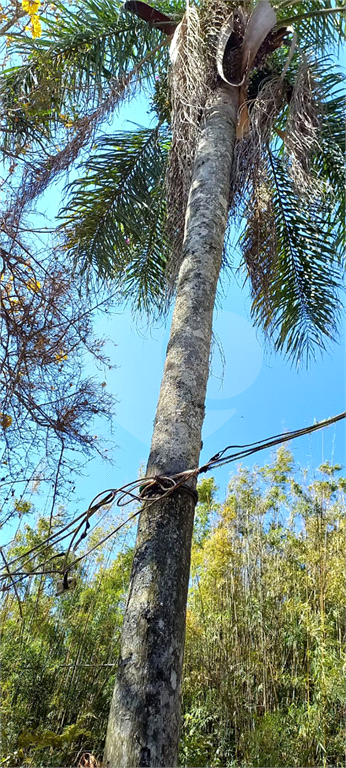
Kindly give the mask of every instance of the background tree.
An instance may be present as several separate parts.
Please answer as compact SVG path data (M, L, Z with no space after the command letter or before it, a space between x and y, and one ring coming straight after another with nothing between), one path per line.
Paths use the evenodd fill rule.
M59 577L50 573L54 556L64 553L62 542L36 549L29 564L25 558L25 569L29 574L29 579L21 580L17 577L16 593L11 590L5 591L2 606L2 660L3 682L2 716L3 727L2 758L5 765L75 765L83 752L102 754L114 678L115 662L132 557L132 550L117 537L117 553L114 558L114 543L105 545L74 571L75 587L59 596ZM24 532L18 532L7 556L9 562L42 543L50 532L49 519L38 516L35 526L26 524ZM113 523L102 515L98 521L97 531L93 531L88 546L101 538L101 531L106 532ZM53 531L57 532L61 526L61 515L53 523Z
M192 584L189 596L183 694L184 722L182 744L183 765L213 765L288 766L342 764L342 668L344 654L340 641L344 632L341 606L344 588L336 575L345 569L340 560L344 522L344 479L335 476L340 467L320 466L320 480L298 482L291 453L282 447L271 465L249 471L241 467L232 478L227 499L204 542L192 552Z
M113 302L108 291L105 308L105 294L92 297L84 285L77 283L66 266L66 260L54 237L54 227L49 226L45 215L35 219L14 213L16 191L22 176L35 172L38 155L48 155L44 143L48 137L44 98L24 97L24 103L32 121L26 122L22 105L24 92L20 89L20 97L2 92L6 113L2 128L2 151L4 174L0 182L2 205L1 228L0 317L1 331L0 354L1 382L0 430L1 436L1 493L0 515L1 525L22 513L30 494L43 485L46 498L45 510L52 518L57 502L71 496L75 486L75 476L93 452L106 456L108 451L94 433L95 418L100 415L112 416L113 400L99 383L83 374L85 359L92 357L99 368L109 367L109 362L102 353L103 340L94 338L92 331L93 316L101 307L108 312ZM1 40L2 72L11 64L14 45L41 36L39 16L56 23L59 17L59 10L37 0L23 0L23 4L7 3L1 7L2 35ZM17 46L15 50L16 63L23 58ZM66 120L61 117L58 123L65 127Z
M344 632L345 576L344 544L345 528L345 478L338 477L340 468L327 462L311 474L295 466L290 451L281 447L268 465L248 470L240 466L232 477L225 503L215 502L216 485L212 477L200 482L193 540L191 578L188 601L186 646L183 676L183 725L179 763L188 766L299 766L344 765L344 697L342 668L345 662ZM108 717L133 550L117 539L116 546L106 543L76 571L77 587L56 598L56 577L38 575L18 588L21 608L13 591L6 591L2 605L2 761L4 765L77 765L82 755L91 752L100 763ZM40 519L14 541L11 558L44 539L49 521ZM106 533L112 521L99 519Z
M295 22L300 48L317 55L341 36L340 8L321 9L299 2L289 16L285 2L278 6L278 19L266 1L254 9L240 11L222 3L188 9L175 33L170 81L172 141L168 163L168 227L161 238L162 252L157 260L158 224L165 222L162 189L164 147L156 153L159 126L148 133L148 141L134 137L135 150L127 162L121 145L113 154L112 171L103 153L107 204L105 211L95 176L76 184L67 216L67 248L86 268L96 256L102 273L112 275L127 296L136 286L137 304L143 305L145 295L161 306L165 272L176 291L175 310L147 474L172 475L198 466L214 302L221 262L230 200L242 212L243 202L250 211L243 238L244 256L252 283L254 317L274 340L275 346L297 357L336 334L339 232L334 219L340 164L340 123L335 93L339 80L314 65L313 72L292 41L290 58L285 36L288 23ZM4 77L5 135L21 150L29 139L34 152L46 140L52 145L61 130L61 115L72 114L74 134L63 150L25 172L14 207L5 217L6 226L18 225L23 209L60 171L65 169L93 136L93 131L137 80L158 78L154 102L162 127L168 112L162 109L162 92L166 79L166 42L154 28L115 14L115 10L92 3L83 16L71 13L55 29L48 16L46 25L56 39L30 43L30 61ZM125 765L176 764L179 721L179 697L194 500L193 480L188 487L142 511L124 627L121 662L105 754L111 763ZM320 158L320 138L327 131L333 150ZM234 156L237 126L240 140ZM97 180L103 179L96 161ZM107 154L107 139L100 144ZM32 112L36 98L39 109Z
M19 501L43 483L47 495L46 510L52 515L56 503L70 495L75 483L72 473L86 461L88 455L94 451L106 457L105 448L94 433L93 423L97 415L111 416L113 403L102 385L82 374L86 355L92 355L101 368L109 363L102 354L102 340L93 339L92 319L97 308L83 291L79 294L70 275L64 271L61 263L42 254L20 253L20 248L11 247L11 251L2 250L2 265L0 289L0 322L1 330L0 353L1 379L0 387L1 399L0 427L2 436L1 471L2 494L0 507L2 524L15 515L17 507L13 505L13 497Z

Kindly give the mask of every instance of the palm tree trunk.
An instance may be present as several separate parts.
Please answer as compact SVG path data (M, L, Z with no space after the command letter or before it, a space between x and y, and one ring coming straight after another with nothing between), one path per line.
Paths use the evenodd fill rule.
M142 510L140 517L128 599L124 619L118 673L110 712L105 750L104 762L112 768L129 768L135 766L177 766L180 722L180 694L185 632L185 621L195 500L192 494L182 489ZM230 176L234 148L238 103L238 90L223 84L212 95L197 149L186 217L182 264L179 273L173 318L146 476L157 474L169 475L198 466L208 373L214 302L221 264L228 208Z

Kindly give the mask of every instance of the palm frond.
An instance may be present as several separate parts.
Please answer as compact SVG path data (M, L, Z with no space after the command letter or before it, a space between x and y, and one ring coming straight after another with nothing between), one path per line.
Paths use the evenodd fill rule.
M107 0L88 0L75 10L58 3L59 21L48 18L46 22L46 36L34 40L14 36L14 54L27 61L4 72L0 81L0 101L2 105L3 119L0 128L4 133L7 149L26 144L28 140L50 138L58 131L72 125L98 106L114 88L115 83L121 84L126 81L131 89L149 80L153 82L158 58L159 42L164 43L158 31L121 12L119 3L111 3ZM131 71L138 73L136 78L128 78ZM138 66L141 62L140 75Z
M73 133L61 150L51 154L46 152L44 161L40 156L33 168L31 164L24 168L21 182L16 193L11 201L10 208L4 215L8 223L15 221L17 227L24 210L27 205L44 192L56 176L68 170L76 159L81 151L92 139L98 127L112 111L123 95L126 89L141 68L141 62L121 81L114 81L110 90L94 111L76 121Z
M320 151L320 140L322 112L321 95L317 81L314 77L312 69L307 59L303 57L298 68L289 102L288 116L285 129L284 150L289 159L288 168L292 179L297 190L302 196L311 194L311 188L314 183L317 194L321 192L317 180L313 178L310 168L310 159L313 152Z
M297 33L298 37L298 42L302 44L306 53L310 48L310 52L328 54L333 48L342 45L345 33L345 5L341 2L336 3L332 0L302 0L299 3L283 1L276 8L279 23L285 25L292 25Z
M151 303L158 304L164 287L164 276L168 247L165 237L165 226L166 210L163 184L167 159L168 145L166 130L159 125L154 128L140 130L136 132L119 132L110 137L106 135L97 141L97 153L88 159L83 168L83 176L69 185L70 199L60 215L65 220L61 228L65 231L66 247L68 253L83 271L95 268L100 276L114 279L126 297L133 300L137 307L147 309Z
M329 224L333 228L338 249L343 245L345 232L344 221L345 192L344 175L344 161L345 91L342 74L336 66L328 58L310 65L304 58L298 69L289 105L288 116L285 128L285 141L282 149L288 161L287 166L298 193L308 201L313 197L324 200L324 213L329 216Z
M325 193L330 199L330 216L329 220L334 232L337 246L342 258L344 254L345 232L345 167L344 162L345 140L345 91L344 78L341 71L327 60L323 69L318 72L318 84L322 106L322 117L320 129L319 148L311 155L310 162L311 170L324 185Z
M335 237L326 200L312 200L308 206L306 200L303 207L282 159L268 151L261 181L255 193L255 198L241 242L244 258L251 281L252 299L252 313L255 321L273 342L276 349L285 352L293 359L298 360L305 355L307 361L316 354L316 349L324 350L327 340L334 339L337 332L337 322L341 307L338 295L341 281Z
M166 270L169 253L169 249L166 239L166 202L161 187L152 192L151 199L151 216L148 220L147 226L143 229L141 239L137 242L133 241L131 252L130 262L125 269L121 282L121 288L124 299L130 303L135 311L160 314L166 311L168 303L167 298Z

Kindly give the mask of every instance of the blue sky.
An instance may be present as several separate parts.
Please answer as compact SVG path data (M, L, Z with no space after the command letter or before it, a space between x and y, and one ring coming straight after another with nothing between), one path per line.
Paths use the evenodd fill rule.
M214 317L214 341L211 376L208 385L201 464L227 445L251 443L279 433L307 426L345 410L345 326L337 343L331 344L324 356L311 363L310 369L292 367L288 361L267 349L260 332L252 327L248 291L241 275L224 274ZM117 400L115 417L109 430L104 422L95 422L95 434L111 438L112 445L109 452L113 460L113 466L97 457L87 464L81 477L76 477L76 495L78 506L73 499L68 505L69 512L82 511L97 494L108 488L119 487L143 474L149 451L152 430L169 333L170 318L164 323L149 326L134 320L129 309L120 308L111 315L99 316L95 325L95 335L110 338L104 350L116 368L105 373L96 371L92 362L86 364L86 375L98 375ZM341 422L325 430L293 441L290 446L297 464L314 472L323 460L344 463L345 423ZM126 105L112 125L116 130L133 128L130 122L146 126L150 121L146 103L138 99L131 105ZM236 471L236 464L231 464L214 471L220 500L224 499L231 472ZM57 206L57 190L46 193L42 207L51 219ZM242 464L249 467L269 461L272 454L267 450L245 459ZM44 488L31 499L37 508L44 507Z
M228 288L221 306L215 312L214 326L224 357L223 364L218 346L214 344L211 374L208 385L201 464L228 444L241 444L253 442L275 434L307 426L345 410L345 397L344 334L321 359L310 365L310 370L293 368L283 358L266 350L261 335L252 327L246 288L242 291L234 281ZM107 389L117 397L117 403L112 438L117 445L112 451L114 466L101 465L98 459L88 465L88 478L83 479L83 492L92 497L103 488L118 487L135 478L147 459L169 332L169 321L164 325L146 328L134 323L129 310L99 321L96 329L111 338L116 346L110 345L106 349L117 367L106 375ZM343 421L325 430L291 442L290 447L298 464L313 470L325 459L343 464L345 426ZM232 464L215 471L215 479L220 488L220 499L224 495L231 473L236 467ZM246 466L269 461L271 451L264 451L243 461Z
M331 344L326 354L312 362L308 371L303 364L298 370L281 356L270 352L259 332L251 326L249 293L241 275L224 274L218 296L218 305L214 315L215 339L211 375L208 386L201 464L226 445L249 443L279 433L310 425L345 410L345 326L337 343ZM170 317L165 324L148 326L133 319L129 310L119 308L119 312L98 320L95 331L99 335L104 335L113 341L105 348L116 368L105 376L108 390L117 398L116 413L112 426L111 438L116 445L111 452L115 466L103 465L98 458L88 464L87 475L77 487L87 501L105 488L118 487L137 477L140 469L144 470L147 459L169 332ZM323 460L344 463L345 426L342 422L328 429L294 441L290 446L298 465L315 470ZM139 100L133 105L123 109L115 128L131 129L130 120L145 126L150 120L145 105ZM215 471L215 480L220 489L220 498L224 497L230 475L237 467L233 464ZM270 460L271 451L263 451L243 461L247 467Z

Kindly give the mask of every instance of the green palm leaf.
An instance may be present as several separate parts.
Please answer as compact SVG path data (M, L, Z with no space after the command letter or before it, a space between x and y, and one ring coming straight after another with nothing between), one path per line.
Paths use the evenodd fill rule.
M328 214L330 224L333 228L336 246L342 258L344 254L345 230L345 170L344 161L345 139L345 110L344 101L345 95L344 78L341 72L326 61L325 70L319 73L319 86L323 102L323 117L320 136L320 148L314 152L310 160L311 172L323 180L329 200Z
M147 309L151 303L158 305L164 286L164 274L167 255L167 245L165 237L165 219L166 215L164 179L168 148L167 134L165 129L159 125L154 128L140 130L136 132L119 132L110 137L105 136L97 141L97 153L88 159L84 167L84 176L69 184L70 198L69 203L61 212L64 222L63 227L66 233L66 246L69 253L82 270L96 269L100 276L115 279L121 287L123 294L138 307Z
M304 354L307 360L317 349L323 350L327 340L335 337L340 308L339 294L342 278L342 263L344 236L344 168L343 164L344 120L343 80L339 70L326 58L309 66L306 59L295 54L282 91L279 81L267 77L251 112L252 130L240 156L245 158L245 168L238 184L238 210L245 219L245 228L240 242L251 286L253 317L278 349L298 360ZM284 96L269 123L271 90L276 94L277 83ZM257 141L257 130L264 131L259 147Z
M284 0L276 6L278 21L285 25L292 25L298 36L298 42L302 42L306 53L310 48L313 53L330 53L332 48L342 45L345 33L345 7L344 3L331 0L302 0L298 2Z
M268 151L266 166L266 183L258 197L242 239L243 254L251 278L252 292L252 312L256 323L261 326L272 341L277 350L284 351L297 360L303 355L308 359L315 354L316 347L323 351L327 340L335 337L338 318L341 306L338 294L341 283L335 237L324 202L316 200L303 205L295 190L282 159Z
M16 55L21 55L27 62L4 72L0 81L0 100L3 110L2 129L6 138L5 148L12 149L33 139L53 138L58 128L63 129L96 108L112 92L117 92L114 84L118 83L119 99L123 98L127 91L144 84L152 85L157 67L160 47L166 43L158 31L121 12L119 3L111 3L106 0L87 0L80 9L73 10L58 3L57 7L61 14L60 20L47 19L45 37L34 40L14 36Z

